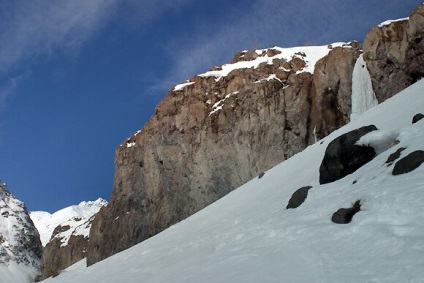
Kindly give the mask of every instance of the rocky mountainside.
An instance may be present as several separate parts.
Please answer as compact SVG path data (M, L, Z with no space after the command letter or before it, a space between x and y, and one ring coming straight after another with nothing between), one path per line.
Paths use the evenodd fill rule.
M317 47L277 48L239 52L231 63L213 69L171 89L158 106L156 112L144 127L126 140L116 149L114 187L109 205L99 211L93 222L86 262L92 264L154 235L208 205L247 181L288 158L348 122L352 111L352 74L355 67L367 69L378 102L383 101L424 75L424 49L422 39L424 35L424 6L420 5L408 19L384 23L373 28L367 36L362 46L356 42Z
M5 184L0 181L0 282L33 282L37 275L39 270L42 247L38 232L33 223L23 202L22 202L9 192Z
M48 279L45 283L140 282L158 283L163 282L183 283L192 282L212 283L221 282L314 282L336 283L379 282L424 282L424 215L421 210L424 199L424 114L424 80L420 80L400 93L371 109L328 136L266 172L261 178L255 178L192 216L139 244L89 267L82 261L74 265L55 278Z
M41 211L31 212L30 215L41 236L41 241L44 247L41 259L41 274L40 278L43 279L56 275L63 269L84 258L87 248L89 240L89 233L92 221L100 208L107 205L107 201L98 198L96 201L88 201L62 209L52 214Z

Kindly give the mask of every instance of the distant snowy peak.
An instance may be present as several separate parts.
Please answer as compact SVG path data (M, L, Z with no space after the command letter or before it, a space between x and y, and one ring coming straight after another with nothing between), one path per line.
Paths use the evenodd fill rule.
M8 190L5 184L0 181L0 276L0 280L6 278L11 280L15 280L14 274L18 271L26 274L33 279L38 271L42 249L37 230L30 218L24 203L19 200L12 194Z
M107 205L107 201L100 198L95 201L84 201L77 205L70 206L60 210L52 214L42 211L31 212L30 215L40 234L42 244L44 246L51 240L53 233L58 226L67 227L69 226L69 229L62 228L63 231L56 230L55 237L63 237L63 244L66 245L70 235L88 235L85 227L87 226L86 222L94 216L100 209L102 207Z
M327 55L333 48L338 47L350 48L352 47L350 43L337 42L332 44L320 46L306 46L285 48L277 47L247 51L245 50L237 53L232 63L216 67L212 70L198 75L200 77L214 77L218 80L229 75L233 71L238 69L257 68L262 64L272 65L275 59L291 62L295 59L301 59L304 63L298 68L297 73L307 72L312 74L314 72L314 68L317 61ZM187 86L194 84L196 82L188 81L184 82L184 83L176 85L173 90L176 91L181 91ZM287 69L288 73L291 70Z

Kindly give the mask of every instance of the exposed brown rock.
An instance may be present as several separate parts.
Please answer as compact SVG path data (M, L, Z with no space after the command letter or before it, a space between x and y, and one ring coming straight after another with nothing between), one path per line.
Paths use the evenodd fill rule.
M312 101L312 110L311 127L310 131L315 133L317 139L321 139L333 131L349 122L349 118L351 111L352 75L353 70L356 60L360 54L359 45L357 42L352 42L348 48L337 47L331 50L328 55L317 62L314 73L314 91Z
M424 5L419 5L412 13L408 20L392 22L391 24L382 26L375 26L367 35L363 44L364 58L371 76L373 87L377 98L379 102L383 101L409 86L424 76Z
M41 259L40 276L39 280L43 280L49 277L58 275L60 271L85 258L89 240L87 236L75 234L75 229L89 229L94 218L94 214L91 218L86 221L82 221L81 225L73 227L74 231L68 231L72 228L67 224L57 226L53 231L51 239L44 248ZM67 221L74 221L78 223L83 218L75 217ZM66 237L62 232L72 233L67 241L64 243Z
M76 236L72 235L69 240L68 245L61 247L61 241L58 239L54 239L46 245L43 251L42 261L41 266L41 275L40 280L43 280L51 276L56 277L64 268L68 267L82 259L85 258L85 255L88 243L88 238L81 236L82 235Z

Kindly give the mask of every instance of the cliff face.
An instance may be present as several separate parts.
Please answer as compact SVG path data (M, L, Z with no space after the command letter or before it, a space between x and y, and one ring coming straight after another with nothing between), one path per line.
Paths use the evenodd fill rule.
M409 18L402 19L397 21L389 21L376 26L369 32L364 41L363 46L363 54L372 79L373 88L379 103L392 96L424 76L424 44L423 40L424 22L424 5L419 5L412 13Z
M348 122L351 111L352 73L356 60L361 52L361 46L355 42L322 47L276 48L239 52L232 62L195 77L171 90L158 106L156 112L144 127L126 140L116 149L114 186L109 205L101 209L93 221L87 255L87 264L92 264L152 236L201 209L247 181L302 150L307 146ZM372 29L364 44L364 58L378 99L382 101L413 82L420 75L424 53L421 40L423 33L421 6L414 13L409 21L396 22ZM385 30L398 30L399 23L406 26L398 34L407 36L403 49L407 59L386 61L392 54L386 50L398 50L399 40L387 40ZM405 83L398 86L397 77L405 78Z
M312 105L311 113L313 122L309 131L315 134L316 138L320 139L326 136L333 131L349 122L351 111L352 79L353 68L357 59L360 54L360 45L355 42L351 42L352 48L336 48L326 56L317 62L313 78L314 86L312 94L313 96L311 101ZM309 144L314 141L310 140Z
M90 234L90 242L87 258L88 264L92 264L158 233L173 224L185 218L223 196L235 188L305 148L310 143L344 123L347 118L349 101L336 97L340 96L349 99L351 75L356 58L359 54L358 43L343 45L286 49L277 48L237 53L231 64L215 68L211 71L197 76L171 90L158 106L154 115L143 128L116 149L114 187L109 206L100 210L94 221ZM323 57L315 70L324 86L314 81L314 68L316 61ZM330 88L334 99L326 99ZM321 108L329 106L329 111Z

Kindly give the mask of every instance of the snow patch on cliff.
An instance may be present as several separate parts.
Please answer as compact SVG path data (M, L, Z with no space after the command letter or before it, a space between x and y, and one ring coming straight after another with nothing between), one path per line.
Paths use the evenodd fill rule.
M182 90L187 86L194 84L194 82L187 81L187 82L180 84L179 84L174 87L174 91L180 91Z
M401 18L393 20L387 20L379 24L378 26L381 27L387 26L391 24L392 23L396 22L405 21L409 20L409 17L404 17L406 18Z

